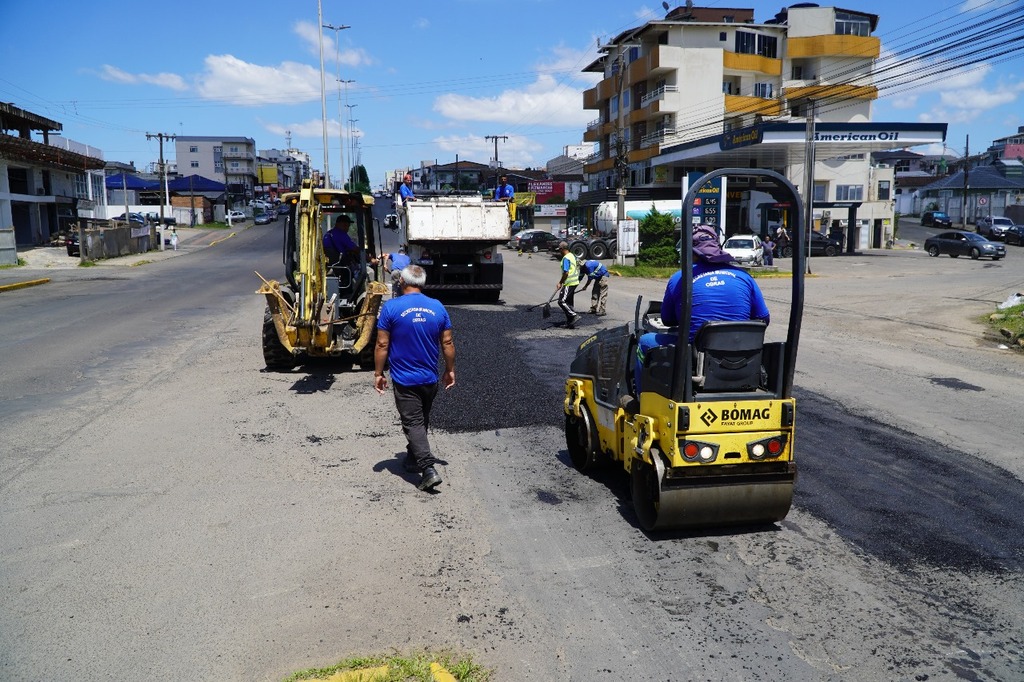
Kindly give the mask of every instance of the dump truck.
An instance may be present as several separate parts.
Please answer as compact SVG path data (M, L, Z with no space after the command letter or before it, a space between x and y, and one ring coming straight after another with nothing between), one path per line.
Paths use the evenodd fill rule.
M563 406L566 443L571 461L580 472L590 473L604 466L621 470L628 476L636 522L646 531L773 523L784 519L790 509L796 477L796 408L793 385L803 306L804 256L800 197L788 179L770 170L736 168L712 171L693 184L682 201L682 215L690 215L699 187L725 176L737 181L769 184L786 206L788 224L794 226L794 254L788 324L774 317L772 338L766 337L766 323L755 320L706 322L690 342L692 249L681 249L682 292L678 327L666 328L661 319L661 301L649 301L645 309L638 297L633 323L598 331L580 344L566 380ZM636 378L638 342L646 331L665 335L664 343L645 353ZM684 243L690 244L693 226L687 221L682 226Z
M373 369L377 314L388 287L380 281L374 263L377 247L374 237L372 212L373 196L314 187L311 180L304 180L300 192L284 194L283 200L288 207L283 233L284 282L265 278L257 272L263 283L256 293L266 297L266 305L262 333L264 361L268 369L287 371L308 358L337 358L359 364L362 369ZM359 248L358 253L345 254L344 259L331 263L323 245L324 235L341 215L349 216L354 230L350 236Z
M498 247L509 242L511 234L509 209L505 202L492 201L478 195L449 193L436 195L424 194L403 206L399 196L395 202L399 243L405 246L412 263L422 266L428 278L423 290L434 295L447 292L473 296L483 302L498 302L503 284L503 259Z

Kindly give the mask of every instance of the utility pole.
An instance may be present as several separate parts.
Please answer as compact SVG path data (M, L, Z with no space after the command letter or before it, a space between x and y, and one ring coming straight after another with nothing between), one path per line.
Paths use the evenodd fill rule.
M617 184L617 225L625 219L626 180L628 169L628 152L625 148L623 129L623 116L624 112L623 99L623 90L625 66L623 57L625 46L620 44L617 60L618 67L618 98L616 135L615 164Z
M500 164L498 161L498 141L507 142L508 138L507 136L485 136L485 140L493 140L494 142L495 176L495 188L497 189L500 178Z
M155 138L159 140L159 160L161 183L165 191L165 196L162 198L160 206L160 226L158 232L158 238L160 239L159 250L163 249L162 231L165 224L164 217L165 202L169 202L169 192L167 189L167 177L163 151L163 143L165 139L170 140L174 140L177 136L162 133L152 134L147 132L146 135L147 140Z
M816 101L812 99L807 101L804 188L804 222L802 238L806 240L807 255L806 262L806 274L811 274L810 255L811 234L813 222L814 173L815 155L816 121Z
M359 104L345 104L345 105L348 109L348 128L347 139L350 146L350 157L352 170L356 167L355 146L353 139L354 123L358 120L352 118L353 109ZM353 186L349 191L354 191L354 182L351 177L351 170L345 177L346 181Z
M339 138L341 145L340 157L341 159L341 169L343 184L343 188L346 169L345 160L345 145L346 141L344 135L344 120L341 107L340 88L342 84L345 86L345 105L347 108L348 94L348 84L356 82L353 79L344 80L338 78L339 88Z
M961 229L966 231L967 227L967 195L969 187L969 166L970 162L969 157L969 135L966 135L966 142L964 164L964 172L963 191L961 205Z

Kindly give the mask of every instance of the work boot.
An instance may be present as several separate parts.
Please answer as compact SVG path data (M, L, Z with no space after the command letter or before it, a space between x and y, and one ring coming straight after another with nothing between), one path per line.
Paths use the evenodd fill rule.
M418 489L426 491L431 489L438 485L443 481L432 465L424 469L422 479L418 486Z

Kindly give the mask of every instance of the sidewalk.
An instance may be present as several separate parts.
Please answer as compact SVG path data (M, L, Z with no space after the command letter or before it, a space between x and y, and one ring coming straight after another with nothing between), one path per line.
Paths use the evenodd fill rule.
M0 292L2 287L41 280L57 274L63 279L72 278L77 273L94 275L98 268L120 268L137 266L141 263L154 262L183 255L204 248L252 226L251 221L232 229L212 229L177 227L178 247L175 252L168 244L163 251L157 250L95 261L95 267L80 267L80 259L76 256L68 256L65 246L55 247L46 246L19 248L18 255L27 265L0 269ZM170 232L165 232L166 239Z

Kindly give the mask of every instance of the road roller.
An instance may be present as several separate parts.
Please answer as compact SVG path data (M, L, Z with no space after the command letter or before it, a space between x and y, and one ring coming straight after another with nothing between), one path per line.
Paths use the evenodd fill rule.
M725 197L725 186L768 192L787 215L793 247L791 300L788 323L773 315L770 336L763 321L706 321L692 341L661 323L661 301L638 298L633 322L597 332L579 345L565 384L564 408L566 445L574 467L585 474L607 465L620 465L628 475L636 520L645 531L767 524L783 520L790 509L797 472L795 453L796 404L792 392L803 305L806 238L800 198L794 186L783 176L770 170L748 169L712 170L683 190L682 216L701 216L701 203L715 190ZM637 392L634 377L638 339L646 332L668 333L670 342L645 353ZM689 330L691 319L692 277L684 277L679 329ZM680 254L681 272L693 272L693 251L685 247ZM693 224L685 220L681 228L682 244L691 244ZM707 213L693 221L711 223Z

